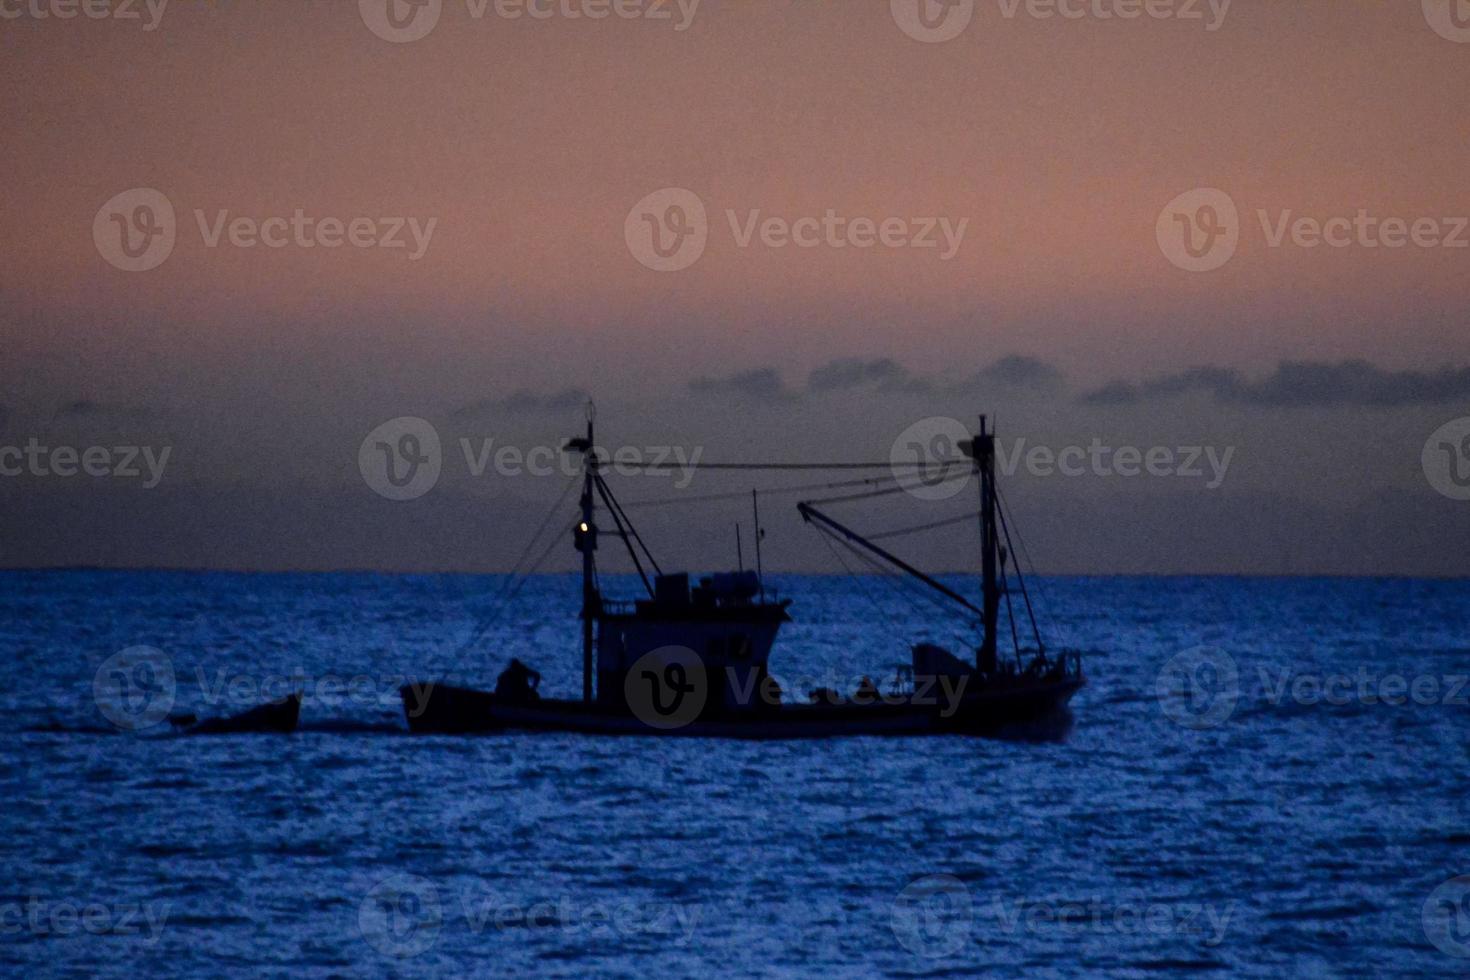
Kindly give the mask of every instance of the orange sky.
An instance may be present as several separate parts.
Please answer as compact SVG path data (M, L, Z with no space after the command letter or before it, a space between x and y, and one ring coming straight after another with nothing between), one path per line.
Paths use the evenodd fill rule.
M0 329L16 349L139 347L175 351L186 336L204 360L273 349L328 350L360 338L411 359L450 344L535 380L544 343L582 341L621 375L681 379L717 364L785 362L808 367L842 351L907 355L922 366L1014 350L1047 355L1075 369L1167 369L1197 360L1263 365L1281 356L1366 356L1390 364L1435 364L1463 354L1468 250L1268 249L1254 213L1468 215L1470 47L1437 37L1415 3L1237 0L1216 32L1195 21L1007 18L999 0L982 0L966 33L946 44L920 44L899 31L886 2L704 2L684 32L663 21L473 18L464 0L449 0L433 33L416 43L388 44L367 30L355 3L174 5L153 32L121 21L0 21L5 82L6 270L1 287L6 304L47 324L34 333L8 316ZM192 212L288 216L298 207L315 216L410 215L439 219L432 247L418 263L388 252L205 249ZM921 251L736 248L724 212L819 215L831 208L844 215L965 217L968 237L952 262ZM1152 233L1160 207L1179 193L1201 185L1226 189L1245 217L1240 254L1222 271L1197 277L1163 262ZM630 260L621 225L634 201L666 185L691 189L708 204L713 226L708 253L692 270L661 276ZM174 255L153 273L123 274L101 262L90 237L92 215L114 193L136 186L158 188L178 207L181 233ZM408 323L408 339L354 320Z

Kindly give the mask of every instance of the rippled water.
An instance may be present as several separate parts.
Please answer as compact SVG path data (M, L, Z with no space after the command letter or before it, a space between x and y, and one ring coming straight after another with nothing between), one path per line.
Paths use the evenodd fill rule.
M910 976L1463 975L1470 966L1470 887L1451 880L1470 871L1467 766L1470 582L1054 578L1041 584L1053 641L1085 649L1089 679L1064 740L866 739L766 744L560 737L413 738L405 733L395 689L404 677L488 683L513 654L540 667L553 694L579 690L573 579L537 578L492 616L497 578L57 572L0 574L0 643L12 669L2 695L0 961L11 971L116 975L456 973L583 976L832 974ZM871 581L787 577L776 584L797 603L772 665L786 687L884 675L923 631L910 608ZM134 729L167 710L205 715L241 709L290 685L306 689L301 731L293 736L171 737L167 723ZM94 684L133 646L160 650L150 696L99 709ZM1420 686L1395 705L1397 689L1393 675Z

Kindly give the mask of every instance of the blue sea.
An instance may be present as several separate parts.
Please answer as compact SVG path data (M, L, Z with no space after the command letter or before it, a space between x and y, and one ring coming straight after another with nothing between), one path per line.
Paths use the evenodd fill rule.
M0 714L0 966L14 976L568 976L1406 977L1466 975L1470 959L1470 583L1459 581L1181 578L1047 578L1034 584L1050 644L1082 650L1089 680L1066 723L1006 739L906 738L763 744L558 736L416 737L407 734L397 688L406 681L488 684L513 655L541 670L546 693L573 697L580 688L575 579L429 576L57 571L0 573L0 645L9 669ZM879 579L775 577L770 584L794 605L771 665L786 692L887 678L917 638L950 642L955 628ZM175 736L168 714L225 715L294 689L306 694L295 735Z

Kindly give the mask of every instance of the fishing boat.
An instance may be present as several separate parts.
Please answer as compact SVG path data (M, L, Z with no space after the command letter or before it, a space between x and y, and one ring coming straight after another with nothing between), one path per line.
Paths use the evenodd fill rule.
M298 724L302 695L298 691L278 700L266 703L234 715L199 720L194 714L172 715L169 720L179 734L194 735L245 734L289 734L295 732Z
M1035 645L1022 648L1010 580L1010 532L996 483L995 436L982 415L978 433L963 443L955 465L965 480L978 476L981 563L980 605L832 517L823 508L829 503L910 489L912 480L866 494L799 502L798 512L809 525L856 554L893 571L970 618L980 635L970 661L934 643L917 643L887 692L866 678L851 695L819 688L801 702L789 702L768 668L781 626L791 621L791 600L767 594L761 569L758 503L756 521L756 568L701 577L663 573L603 475L590 405L585 436L569 440L563 450L581 458L580 512L570 537L581 558L581 699L543 697L539 672L514 659L490 691L443 684L410 684L400 689L408 725L415 734L533 732L757 739L796 739L862 735L1001 734L1011 728L1057 717L1085 682L1079 653L1049 652L1043 644L1024 578L1015 573ZM604 596L598 577L597 557L603 534L623 543L647 595L628 602ZM1001 658L999 625L1002 602L1008 607L1012 649ZM824 468L825 464L770 464L784 468ZM611 518L612 528L599 530L599 510Z

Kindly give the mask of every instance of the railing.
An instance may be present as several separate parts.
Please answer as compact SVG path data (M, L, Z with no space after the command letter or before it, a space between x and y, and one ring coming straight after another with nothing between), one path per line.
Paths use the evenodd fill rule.
M602 599L600 604L602 613L606 615L617 616L630 616L636 614L638 602L647 600L624 600ZM771 605L780 602L780 592L775 589L767 589L765 595L764 604ZM721 602L721 607L726 608L758 605L755 600L743 601L736 603Z

